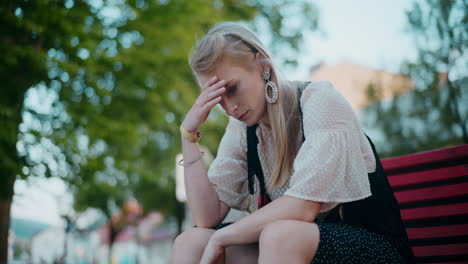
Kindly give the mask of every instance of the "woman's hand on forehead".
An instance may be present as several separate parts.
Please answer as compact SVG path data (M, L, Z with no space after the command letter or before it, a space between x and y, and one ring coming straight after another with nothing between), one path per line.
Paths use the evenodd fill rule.
M226 90L224 80L216 81L218 80L216 76L214 76L206 82L206 84L201 93L196 100L187 114L182 124L185 129L190 132L195 132L199 130L200 126L204 123L210 112L213 107L222 101L222 94L224 94Z
M219 78L215 75L213 76L207 80L203 80L203 77L202 80L203 83L204 81L204 85L202 82L202 91L203 90L210 87L211 85L215 84L218 79Z
M234 80L232 78L227 81L224 79L219 80L217 76L215 75L208 79L202 88L202 90L206 89L213 88L212 86L220 82L224 82L225 85L224 85L226 89Z

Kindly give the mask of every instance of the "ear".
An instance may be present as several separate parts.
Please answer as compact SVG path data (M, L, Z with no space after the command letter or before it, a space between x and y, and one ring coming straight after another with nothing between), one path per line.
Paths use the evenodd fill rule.
M264 61L266 58L261 52L257 52L255 55L255 58L257 62L261 67L262 73L266 71L270 72L271 68L271 65L269 63L265 63Z

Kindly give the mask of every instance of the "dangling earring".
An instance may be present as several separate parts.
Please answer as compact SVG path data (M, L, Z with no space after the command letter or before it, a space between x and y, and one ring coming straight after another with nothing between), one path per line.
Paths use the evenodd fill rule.
M265 91L265 97L268 103L272 104L276 102L278 97L278 90L275 84L275 83L270 80L270 72L268 71L264 71L263 75L263 79L267 82L265 86L264 93ZM271 87L271 92L272 96L270 97L268 94L268 87Z

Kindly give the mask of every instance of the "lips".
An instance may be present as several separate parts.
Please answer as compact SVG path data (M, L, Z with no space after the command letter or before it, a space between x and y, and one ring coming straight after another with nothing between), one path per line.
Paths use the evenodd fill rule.
M244 121L244 119L246 115L248 112L247 110L245 113L238 118L240 121Z

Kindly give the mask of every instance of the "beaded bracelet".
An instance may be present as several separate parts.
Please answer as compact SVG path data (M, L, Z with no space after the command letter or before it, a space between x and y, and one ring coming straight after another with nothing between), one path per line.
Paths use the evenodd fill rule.
M204 151L203 153L202 151L200 157L195 160L184 163L183 164L184 159L181 159L178 163L179 166L187 166L192 164L200 160L201 160L204 155Z
M183 137L187 139L188 140L193 143L198 142L201 137L201 133L198 131L194 134L186 130L185 127L181 126L180 127L180 131Z

